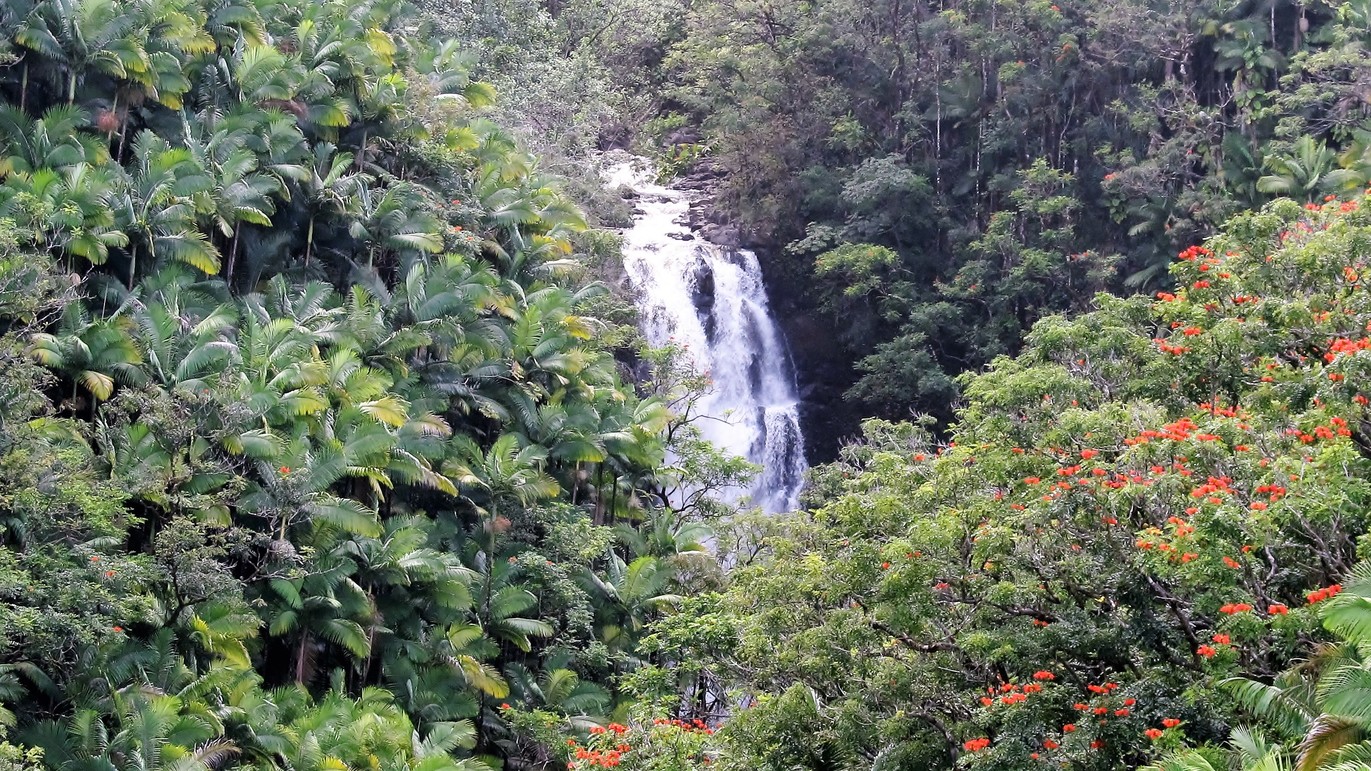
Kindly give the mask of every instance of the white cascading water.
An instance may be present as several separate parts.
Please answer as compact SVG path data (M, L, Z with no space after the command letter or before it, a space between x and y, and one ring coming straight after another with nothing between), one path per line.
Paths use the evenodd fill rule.
M738 491L764 510L772 513L795 510L807 465L799 419L797 390L788 351L771 315L758 261L751 251L729 249L707 242L687 225L691 194L655 184L653 170L644 159L631 157L606 170L611 186L626 185L637 194L633 225L622 233L624 265L635 291L644 334L654 346L674 342L693 355L696 369L709 374L714 387L701 404L708 418L700 423L703 436L725 451L763 467L751 491Z

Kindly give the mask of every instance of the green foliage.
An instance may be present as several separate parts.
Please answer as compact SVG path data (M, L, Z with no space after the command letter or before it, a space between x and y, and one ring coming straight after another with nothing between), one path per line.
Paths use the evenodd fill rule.
M1319 620L1340 637L1366 631L1361 567L1342 580L1365 551L1368 457L1365 445L1368 297L1363 288L1371 222L1363 198L1302 206L1286 199L1237 218L1205 246L1185 250L1170 270L1180 288L1152 299L1097 297L1098 309L1075 318L1051 317L1034 326L1023 352L961 382L967 401L946 441L922 427L869 421L864 441L847 447L838 462L816 470L807 496L813 511L760 521L738 520L722 536L735 567L720 598L656 623L646 645L748 696L747 706L725 725L722 767L808 767L1031 768L1045 762L1087 769L1138 767L1188 742L1220 744L1245 708L1255 710L1280 731L1234 737L1254 765L1291 736L1311 753L1327 731L1329 747L1356 740L1365 705L1359 644L1322 649L1311 663L1282 674L1322 634ZM1339 673L1315 688L1307 679L1325 671Z
M0 744L0 765L17 769L363 769L449 771L539 767L568 726L584 727L628 706L617 679L638 666L637 641L672 604L702 550L698 519L669 510L658 472L679 421L667 402L693 403L695 382L643 396L624 380L612 352L625 344L625 316L584 263L612 261L617 248L609 233L588 232L584 216L517 140L494 94L463 47L483 40L435 40L434 26L398 3L210 0L33 0L0 10L0 552L0 724L16 742ZM507 698L540 717L531 723L495 706ZM526 85L555 89L579 77L568 71ZM672 483L689 486L705 466L672 470ZM569 153L585 150L585 136L565 138ZM744 468L708 455L734 477Z
M708 167L721 180L716 215L730 217L759 249L776 303L799 319L828 310L833 331L796 321L800 370L856 402L850 413L902 419L912 410L952 420L950 377L980 370L1000 354L1016 352L1033 321L1055 313L1080 310L1094 292L1167 289L1170 255L1212 234L1228 217L1281 195L1307 200L1354 194L1366 186L1365 143L1368 32L1361 3L1086 0L1071 3L950 0L932 5L895 0L790 2L692 2L676 34L658 36L668 54L634 76L608 65L615 84L655 79L659 108L647 134L666 128L710 147ZM834 250L880 248L897 257L877 274L834 271ZM599 55L609 64L623 59L612 46ZM634 2L601 3L633 14ZM880 278L879 298L867 285Z

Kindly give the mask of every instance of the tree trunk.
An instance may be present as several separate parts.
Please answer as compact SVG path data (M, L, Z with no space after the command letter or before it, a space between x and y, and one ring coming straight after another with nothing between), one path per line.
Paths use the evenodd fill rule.
M231 241L228 260L225 273L225 281L228 286L230 293L232 293L232 282L238 249L241 227L235 227Z
M303 632L297 652L295 671L295 679L297 684L304 685L304 680L307 646L309 642L309 634Z

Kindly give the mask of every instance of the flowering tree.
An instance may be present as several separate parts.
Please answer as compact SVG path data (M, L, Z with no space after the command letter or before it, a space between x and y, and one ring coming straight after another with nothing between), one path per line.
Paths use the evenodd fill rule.
M710 740L715 731L699 720L688 722L677 719L656 718L649 723L632 723L628 725L612 722L605 726L592 727L584 744L576 739L567 739L570 758L565 766L569 769L621 768L627 771L693 771L710 767L715 755Z
M816 475L811 491L816 512L772 523L755 535L756 557L743 554L718 614L736 629L738 644L712 662L759 697L727 726L728 764L743 768L836 763L927 768L1032 768L1044 763L1082 769L1133 768L1182 741L1223 741L1236 718L1235 703L1217 684L1234 675L1272 678L1319 637L1317 607L1340 594L1339 580L1358 559L1371 501L1371 416L1362 387L1371 375L1371 295L1362 284L1371 250L1371 220L1360 199L1304 206L1286 200L1233 220L1222 235L1182 253L1171 270L1180 289L1151 298L1098 298L1099 310L1075 319L1050 318L1035 326L1024 353L964 382L967 401L947 442L916 426L869 422L866 439Z
M1296 767L1304 771L1334 769L1349 771L1364 767L1371 758L1371 698L1366 687L1370 678L1366 651L1371 650L1371 630L1367 612L1371 605L1371 563L1363 562L1353 569L1345 595L1339 585L1316 593L1324 626L1333 634L1334 641L1312 652L1310 658L1285 670L1270 683L1247 678L1231 678L1220 685L1240 702L1247 717L1261 724L1258 728L1246 726L1234 729L1228 743L1231 750L1225 752L1213 747L1189 748L1167 754L1146 771L1211 771L1220 767L1235 767L1250 771Z

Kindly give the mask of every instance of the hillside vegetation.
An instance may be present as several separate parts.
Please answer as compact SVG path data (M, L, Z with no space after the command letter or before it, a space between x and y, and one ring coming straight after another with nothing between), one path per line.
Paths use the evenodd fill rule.
M464 769L543 766L549 750L514 729L513 707L580 724L622 713L626 701L616 678L633 668L644 621L667 601L677 570L702 548L664 494L689 478L664 457L691 458L692 431L667 406L695 393L691 380L625 384L612 350L636 346L626 310L587 271L615 253L504 130L478 113L496 94L473 78L458 43L433 38L400 3L209 0L39 0L0 7L0 357L0 540L0 724L4 765L58 769Z
M1371 181L1367 2L1042 2L507 0L13 0L0 18L0 771L455 771L616 768L644 771L976 769L1356 771L1371 768L1371 388ZM598 182L598 150L631 144L713 196L697 214L758 248L807 380L815 457L803 511L770 517L723 501L757 469L701 440L699 401L712 385L681 349L644 346L621 281L617 237L595 225L626 223L628 204Z

